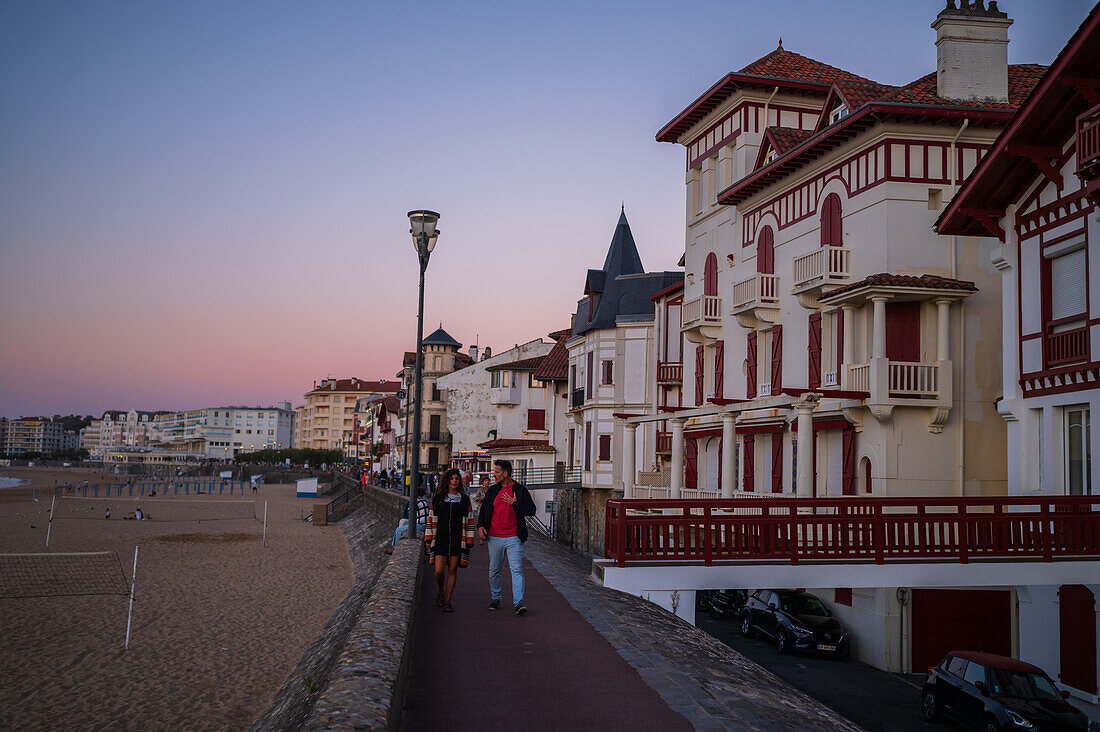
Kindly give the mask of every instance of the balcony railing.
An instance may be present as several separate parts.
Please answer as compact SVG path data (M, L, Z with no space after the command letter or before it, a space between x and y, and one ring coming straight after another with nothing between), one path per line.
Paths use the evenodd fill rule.
M889 391L892 396L915 397L938 396L939 392L938 367L936 364L890 361L889 366Z
M426 432L421 434L421 443L442 443L449 444L453 438L450 432Z
M505 386L491 387L490 398L490 404L518 405L520 402L520 391L519 387Z
M682 322L684 327L689 327L693 325L717 324L721 322L721 297L714 295L705 295L701 297L684 303L683 307Z
M571 394L570 409L577 409L582 407L585 401L585 389L582 387L573 390Z
M544 486L581 482L582 466L574 466L558 465L550 467L531 468L521 467L516 469L515 480L530 488L536 488Z
M682 383L682 373L683 367L682 362L658 362L657 367L657 384L677 384Z
M670 454L672 445L672 433L668 431L658 431L656 434L656 453Z
M1046 334L1046 340L1047 362L1048 366L1055 366L1088 359L1089 352L1088 325L1069 330Z
M823 373L822 386L827 387L834 387L839 385L839 372L836 370L830 370Z
M858 391L870 391L870 364L852 365L849 369L849 388Z
M1087 174L1100 165L1100 105L1092 109L1087 113L1078 118L1077 125L1077 141L1076 145L1078 173Z
M922 560L967 563L974 559L1000 559L1051 562L1058 558L1100 556L1100 498L1094 496L1044 497L882 498L846 497L810 499L786 497L707 501L695 500L609 500L605 509L605 556L623 567L627 561L694 561L709 565L716 561L785 560L795 564L807 560L884 562Z
M845 247L824 246L811 253L795 259L793 263L794 267L794 282L796 289L819 281L823 283L846 280L849 275L849 267L850 251Z
M779 279L778 275L758 273L751 277L735 284L733 288L733 306L734 310L761 306L765 307L777 305L778 301L778 287Z

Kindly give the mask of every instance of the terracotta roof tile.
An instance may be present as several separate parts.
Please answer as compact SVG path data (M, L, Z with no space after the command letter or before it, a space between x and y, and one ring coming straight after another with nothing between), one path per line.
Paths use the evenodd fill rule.
M794 52L786 50L780 47L741 69L739 73L827 84L843 79L848 80L867 81L864 78L852 73L823 63Z
M900 88L871 81L864 81L842 80L835 83L838 91L848 105L851 112L866 103L881 99L885 96L898 90Z
M555 345L543 358L539 367L534 373L534 378L545 381L564 381L568 379L568 351L565 344L571 331L564 331L565 335L560 337Z
M949 290L979 291L974 282L954 279L935 275L925 274L920 276L885 273L880 273L871 275L860 281L852 283L831 291L822 296L822 300L827 300L842 294L866 287L906 287Z
M1039 82L1046 70L1046 66L1034 64L1022 64L1008 66L1008 87L1009 99L1007 103L979 100L957 100L940 97L936 94L937 88L936 72L930 73L876 100L891 103L1002 109L1016 109L1022 106L1030 92Z
M337 379L334 384L325 385L323 381L318 387L311 390L307 394L326 392L363 392L367 393L378 392L396 392L402 388L401 382L388 380L370 381L348 378L350 379Z
M782 154L804 141L812 134L811 130L783 127L776 127L774 126L767 129L774 141L777 153Z
M506 363L496 364L485 368L489 372L505 370L516 371L535 371L540 365L545 356L537 356Z
M568 329L559 330L549 333L548 336L550 339L556 342L563 337L568 337L572 332L572 328L566 328Z

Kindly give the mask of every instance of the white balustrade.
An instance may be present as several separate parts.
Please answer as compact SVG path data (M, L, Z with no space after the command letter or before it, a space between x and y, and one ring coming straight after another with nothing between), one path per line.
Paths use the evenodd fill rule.
M770 306L778 303L779 276L772 274L758 273L738 283L733 286L733 308L738 309L761 306Z
M937 396L939 392L938 383L938 365L932 364L909 362L900 362L890 361L889 366L889 391L892 395L921 397L926 396Z
M795 287L800 287L818 280L831 281L846 279L849 275L849 268L850 250L843 247L834 247L828 246L797 258L793 261Z
M826 387L836 387L839 383L839 375L837 370L824 371L822 385Z
M721 296L705 295L701 297L684 303L682 314L682 321L685 326L700 323L719 323L721 319Z
M851 390L860 391L870 391L870 364L858 364L849 367L849 386Z

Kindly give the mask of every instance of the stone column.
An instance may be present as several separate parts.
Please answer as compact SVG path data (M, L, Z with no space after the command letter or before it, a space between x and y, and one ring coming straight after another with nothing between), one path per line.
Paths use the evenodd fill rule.
M680 499L683 486L684 472L684 427L685 419L674 417L670 420L672 428L671 481L671 499Z
M636 475L635 459L636 455L636 436L638 424L625 422L623 453L623 473L622 477L624 498L633 498Z
M952 301L948 299L938 299L934 301L937 306L938 324L937 339L937 361L945 361L949 360L949 309Z
M796 494L798 498L813 498L813 425L812 414L822 396L820 393L806 393L793 403L797 413L798 446L796 467L797 477Z
M723 499L732 498L736 480L735 468L736 458L735 425L736 415L732 413L723 413L722 418L722 464L720 494Z
M871 298L873 305L873 335L872 352L873 358L886 358L886 304L889 298L885 296L873 296Z

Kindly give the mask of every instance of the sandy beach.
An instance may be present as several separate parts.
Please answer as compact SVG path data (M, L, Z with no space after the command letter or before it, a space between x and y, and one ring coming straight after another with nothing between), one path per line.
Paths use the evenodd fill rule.
M346 542L338 526L316 527L299 519L310 511L313 500L295 498L293 485L274 485L244 497L257 502L257 515L263 516L263 501L269 501L268 546L261 546L262 522L251 519L175 522L59 518L52 526L49 552L117 551L128 582L136 544L140 549L130 651L123 651L128 598L121 595L0 600L0 619L6 640L0 649L0 728L21 730L150 729L243 730L263 712L293 666L320 631L354 582ZM44 552L50 490L35 504L28 493L16 488L0 492L0 553ZM44 471L32 476L44 486L95 478L66 471ZM112 516L121 517L133 504L122 498ZM146 511L155 512L157 503L171 498L142 499ZM14 475L18 469L2 469L0 475ZM231 499L210 495L210 501Z

